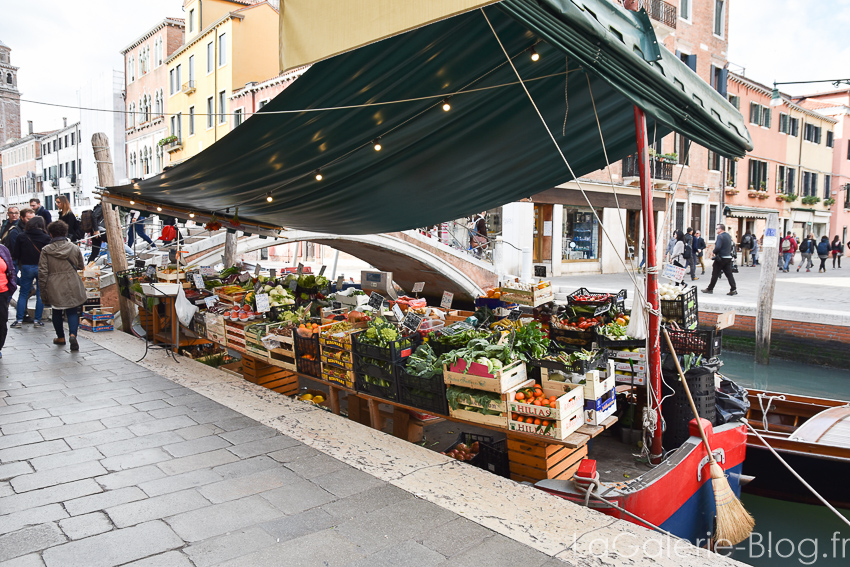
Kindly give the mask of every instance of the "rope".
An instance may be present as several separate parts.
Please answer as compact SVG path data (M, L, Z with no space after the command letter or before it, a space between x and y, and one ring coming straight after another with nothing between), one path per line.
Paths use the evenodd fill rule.
M825 499L808 483L777 453L773 447L769 445L765 439L745 420L743 421L747 426L759 439L778 460L819 500L842 521L850 527L850 520L837 510Z
M757 396L762 414L762 423L765 431L769 432L768 424L767 419L767 415L774 400L779 400L783 401L786 399L785 395L773 396L767 396L763 393L759 393ZM764 398L768 398L767 408L764 407L763 402Z

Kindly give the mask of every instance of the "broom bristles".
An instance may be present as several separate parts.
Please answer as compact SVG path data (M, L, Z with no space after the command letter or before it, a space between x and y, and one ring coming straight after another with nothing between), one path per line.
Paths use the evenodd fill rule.
M710 466L711 479L715 497L717 522L714 541L723 546L734 546L748 538L752 532L756 521L747 511L732 490L724 471L713 459Z

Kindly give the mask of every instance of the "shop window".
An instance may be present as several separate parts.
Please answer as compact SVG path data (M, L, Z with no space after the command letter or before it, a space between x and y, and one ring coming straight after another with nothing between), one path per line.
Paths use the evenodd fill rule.
M564 208L563 233L563 260L593 260L599 258L599 228L596 216L591 209L586 208Z

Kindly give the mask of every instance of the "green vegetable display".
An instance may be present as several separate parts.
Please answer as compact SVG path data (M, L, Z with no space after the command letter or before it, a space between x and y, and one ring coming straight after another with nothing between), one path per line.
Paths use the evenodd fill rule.
M499 415L501 412L489 408L490 403L497 403L501 402L501 395L497 393L483 391L454 386L449 386L446 391L446 395L449 407L453 410L463 409L461 410L473 411L487 415Z
M442 373L442 364L439 358L435 354L429 344L425 343L416 349L416 351L408 358L407 365L407 372L412 375L427 378L433 377Z
M378 317L368 323L366 331L358 336L358 341L388 349L393 343L398 348L404 348L410 346L410 340L401 336L395 326L391 324L381 317Z

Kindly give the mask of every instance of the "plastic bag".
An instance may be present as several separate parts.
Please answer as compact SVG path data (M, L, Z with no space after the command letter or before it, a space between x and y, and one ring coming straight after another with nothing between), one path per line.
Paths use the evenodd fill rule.
M636 278L637 284L635 288L633 296L634 298L630 317L626 332L628 336L637 339L646 339L647 335L647 330L646 315L640 299L643 296L638 292L645 288L643 278ZM641 290L636 288L641 287Z
M178 291L175 302L175 309L178 319L184 326L189 327L193 320L194 315L198 310L197 306L188 301L183 290L182 285Z
M715 394L715 401L717 425L719 425L739 420L745 417L750 406L747 390L739 386L731 380L723 379Z

